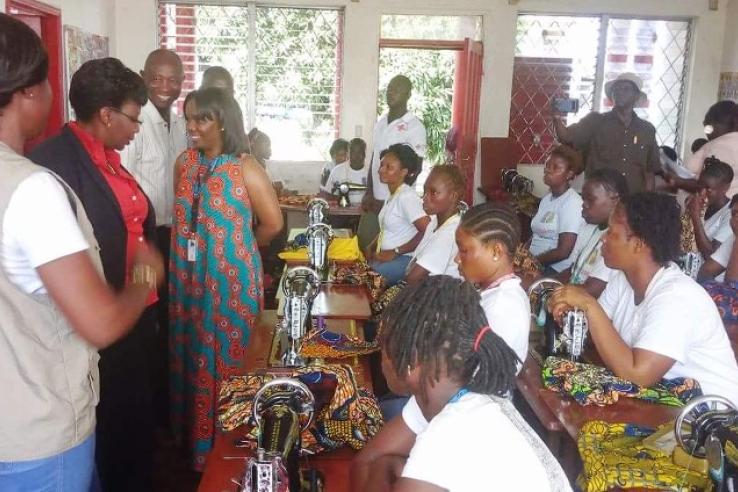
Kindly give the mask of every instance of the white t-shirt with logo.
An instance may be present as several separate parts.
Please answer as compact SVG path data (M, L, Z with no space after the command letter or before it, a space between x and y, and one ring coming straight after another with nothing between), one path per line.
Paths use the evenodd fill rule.
M332 193L332 188L328 186L328 182L330 175L335 168L341 164L337 164L331 160L331 161L326 162L321 171L321 174L319 186L320 190L328 193Z
M712 241L717 241L722 243L733 235L730 225L731 213L730 200L709 218L704 221L704 227L706 236Z
M530 253L536 256L556 248L558 244L559 235L565 233L572 233L577 234L584 223L581 213L582 209L582 200L580 196L573 188L569 189L558 197L554 197L550 192L542 198L537 212L531 222L532 237L530 247ZM555 271L560 272L569 267L572 260L571 256L550 265Z
M734 244L735 236L731 234L732 235L722 242L715 252L711 256L710 258L726 269L728 265ZM724 282L725 276L725 270L720 275L716 276L715 281Z
M417 436L415 442L402 472L402 477L427 482L452 492L491 491L504 491L569 492L571 489L567 478L557 461L545 445L507 399L473 393L466 393L458 401L448 403L432 420L416 432ZM416 410L425 421L416 402L412 397L403 410L403 418L407 424L406 413ZM417 417L409 416L412 421ZM414 406L409 408L412 401Z
M585 223L579 230L574 248L570 256L571 266L571 270L570 283L580 285L584 283L589 277L597 278L607 283L614 271L606 266L601 253L602 243L602 238L608 229L601 229L599 225Z
M390 193L386 184L380 182L378 173L380 165L380 153L394 144L406 144L412 147L421 158L425 158L427 145L425 128L420 120L414 115L408 111L405 115L388 123L388 114L386 113L379 118L374 127L373 150L371 164L372 183L374 198L383 201L389 198Z
M348 161L343 163L336 165L330 173L324 189L329 193L333 193L333 189L335 184L349 183L363 185L367 185L367 176L368 170L366 166L358 170L353 169ZM349 199L352 205L356 205L360 204L365 192L363 191L351 191L349 194Z
M403 183L384 204L378 215L380 227L380 250L390 250L402 246L412 239L419 232L413 223L427 214L423 211L422 201L414 189Z
M480 292L481 300L481 305L484 310L489 325L493 332L503 339L516 354L522 363L526 360L528 351L530 328L530 315L531 311L529 298L521 285L520 278L514 277L505 280L498 285ZM518 364L518 372L521 368L523 364Z
M659 270L649 284L643 301L637 306L634 301L634 293L623 272L616 272L600 297L599 302L626 344L632 348L641 348L670 358L676 361L663 377L668 378L686 377L695 379L700 383L703 393L723 396L738 406L738 366L723 324L715 304L705 290L675 265L672 264Z
M413 259L408 269L414 264L421 266L431 275L447 275L457 278L461 278L455 259L458 249L455 239L455 234L460 222L460 216L456 214L447 219L439 228L438 225L437 216L433 215L421 241L415 251Z

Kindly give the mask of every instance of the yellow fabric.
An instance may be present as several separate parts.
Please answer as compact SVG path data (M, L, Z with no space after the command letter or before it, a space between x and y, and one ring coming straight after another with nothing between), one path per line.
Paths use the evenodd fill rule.
M702 490L709 486L710 481L705 475L690 471L673 463L670 455L645 447L642 443L644 436L631 431L634 426L627 424L611 424L601 421L589 421L582 427L578 441L578 449L583 462L583 470L578 483L585 492L604 492L613 488L642 488L683 492Z
M364 261L364 257L358 243L358 238L355 236L351 238L334 238L331 242L328 249L328 259L336 261ZM295 250L285 250L278 254L279 258L285 261L308 261L308 247L303 247Z

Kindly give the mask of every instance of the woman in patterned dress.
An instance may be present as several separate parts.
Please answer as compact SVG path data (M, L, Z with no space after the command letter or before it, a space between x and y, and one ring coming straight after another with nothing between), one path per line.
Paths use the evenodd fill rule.
M240 108L234 99L222 90L212 88L191 92L185 100L186 127L194 146L179 157L175 166L175 195L170 284L170 336L172 409L175 434L190 448L195 470L202 470L213 440L215 429L215 412L220 382L239 371L249 338L263 304L262 267L258 244L266 244L282 229L282 216L274 190L262 167L248 154Z

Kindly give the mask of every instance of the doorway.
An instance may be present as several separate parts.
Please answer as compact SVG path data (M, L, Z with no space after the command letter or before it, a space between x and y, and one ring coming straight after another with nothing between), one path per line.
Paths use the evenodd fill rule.
M64 123L64 96L63 73L62 42L61 14L60 10L33 0L7 0L6 10L9 15L23 22L33 29L41 38L49 56L49 72L48 77L53 95L52 106L44 133L36 139L27 143L26 151L50 136L56 134Z

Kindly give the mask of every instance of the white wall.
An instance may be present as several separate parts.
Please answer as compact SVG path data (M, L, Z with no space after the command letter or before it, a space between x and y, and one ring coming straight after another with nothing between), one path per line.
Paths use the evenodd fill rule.
M116 0L40 0L40 2L60 10L62 15L62 24L75 26L87 32L105 36L110 36L115 26L113 18L113 2ZM0 0L0 12L6 12L6 0ZM110 47L112 55L115 53L115 48L112 38Z
M738 0L731 0L727 7L726 16L726 30L724 40L724 46L722 68L722 72L738 72Z
M484 69L480 121L480 137L507 137L509 117L515 34L515 20L518 12L633 15L661 17L667 15L694 19L691 71L687 85L685 103L684 141L689 142L702 135L702 115L715 100L721 68L727 3L721 0L719 11L708 11L708 0L521 0L514 6L506 0L364 0L355 3L344 0L291 0L287 2L260 0L261 4L287 4L293 6L345 6L345 25L346 29L341 127L341 136L354 138L357 127L361 129L362 137L370 141L375 118L378 71L378 44L381 14L397 13L482 15L484 24ZM156 47L156 0L113 0L115 4L114 52L135 71L141 67L148 52Z

